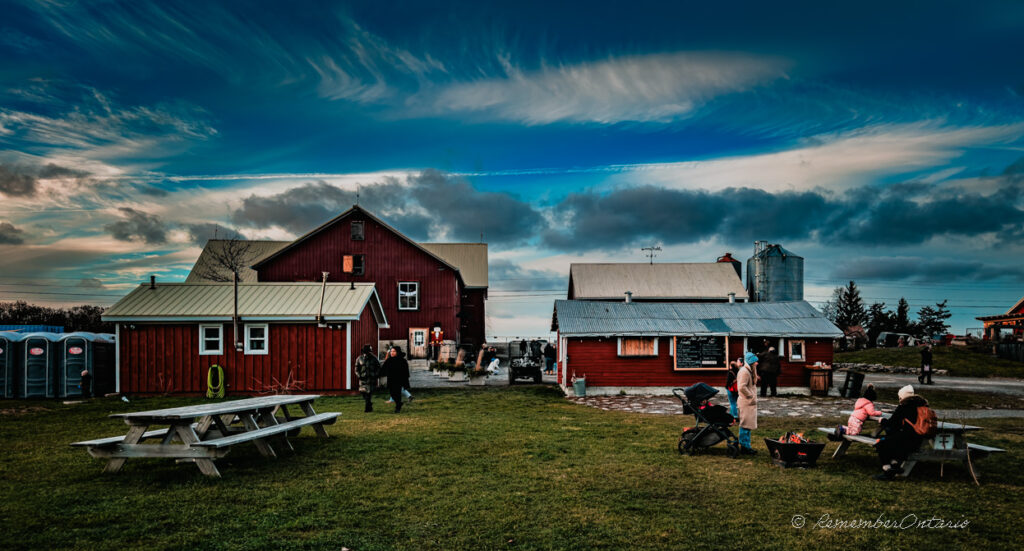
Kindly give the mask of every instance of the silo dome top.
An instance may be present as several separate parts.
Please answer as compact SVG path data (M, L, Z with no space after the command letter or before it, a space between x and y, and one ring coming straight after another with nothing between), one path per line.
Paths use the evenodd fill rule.
M785 249L781 245L775 244L773 245L769 245L763 250L756 254L756 256L761 258L768 257L782 257L804 258Z

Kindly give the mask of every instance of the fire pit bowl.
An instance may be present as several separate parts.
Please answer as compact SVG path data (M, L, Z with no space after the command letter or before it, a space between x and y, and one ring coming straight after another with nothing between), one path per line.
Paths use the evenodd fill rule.
M805 442L797 443L781 442L774 439L764 438L765 442L772 460L775 465L785 468L816 468L816 462L825 447L825 443Z

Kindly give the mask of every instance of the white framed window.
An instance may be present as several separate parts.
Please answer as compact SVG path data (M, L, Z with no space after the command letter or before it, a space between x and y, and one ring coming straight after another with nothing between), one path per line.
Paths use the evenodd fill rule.
M219 355L223 354L223 325L199 325L199 355Z
M398 310L419 310L419 282L399 282L398 287Z
M655 337L619 337L617 343L617 354L621 357L645 357L658 356L658 344L659 338Z
M801 340L789 340L789 361L794 362L805 362L806 358L805 341Z
M268 354L269 344L269 328L268 324L246 324L245 329L244 354L254 354L259 355Z

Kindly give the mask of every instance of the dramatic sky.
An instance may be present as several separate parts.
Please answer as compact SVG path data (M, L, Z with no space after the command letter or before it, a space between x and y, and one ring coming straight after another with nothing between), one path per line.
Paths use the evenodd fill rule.
M868 302L908 299L914 309L948 298L956 331L981 326L973 317L1006 311L1024 291L1024 2L509 2L334 2L0 1L0 300L23 299L43 304L110 304L151 273L166 281L182 280L209 237L239 234L252 239L291 239L346 209L356 200L417 240L488 241L491 261L488 335L546 334L553 299L564 294L571 261L644 261L641 246L661 245L657 261L711 261L727 250L746 260L756 238L780 243L806 259L806 298L818 305L846 280L857 280Z

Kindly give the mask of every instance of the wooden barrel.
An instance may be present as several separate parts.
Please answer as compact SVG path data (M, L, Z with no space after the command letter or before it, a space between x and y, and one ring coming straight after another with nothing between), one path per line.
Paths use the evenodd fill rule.
M810 375L810 386L811 394L815 396L827 396L829 387L829 380L830 370L811 370Z

